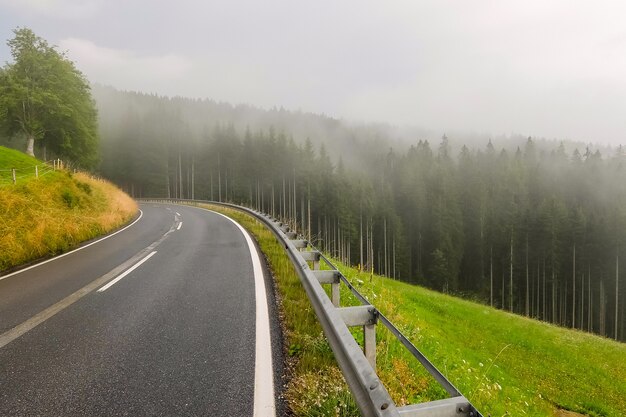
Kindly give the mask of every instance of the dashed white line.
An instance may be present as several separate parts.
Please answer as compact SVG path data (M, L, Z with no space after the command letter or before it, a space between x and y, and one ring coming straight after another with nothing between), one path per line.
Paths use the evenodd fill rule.
M182 215L178 212L176 212L176 215L180 216Z
M182 226L182 221L178 224L177 229L178 230L180 230Z
M111 281L96 291L101 292L106 291L106 290L132 272L155 254L158 252L156 251L152 251L151 253L146 256L130 268L116 278Z

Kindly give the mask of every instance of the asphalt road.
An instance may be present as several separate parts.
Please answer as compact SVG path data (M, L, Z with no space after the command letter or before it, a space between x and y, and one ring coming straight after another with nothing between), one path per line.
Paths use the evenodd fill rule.
M253 263L254 256L244 235L234 223L218 214L186 206L141 204L143 215L134 225L107 239L58 259L0 280L0 416L253 416L273 416L276 369L271 367L273 352L280 351L271 289ZM256 303L261 287L269 288L269 315L266 302Z

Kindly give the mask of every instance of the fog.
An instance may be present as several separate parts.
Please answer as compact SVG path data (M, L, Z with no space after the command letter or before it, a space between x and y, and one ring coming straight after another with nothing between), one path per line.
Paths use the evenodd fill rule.
M222 2L136 0L132 2L117 0L0 0L0 37L7 40L16 26L25 26L64 49L91 81L124 89L165 95L205 98L237 104L244 103L269 109L274 107L318 113L353 122L389 123L402 129L418 128L440 137L443 132L479 132L479 136L518 135L618 145L626 139L626 122L622 110L626 102L626 33L622 22L626 6L619 2L548 1L535 3L477 1L469 3L434 1L384 3L369 1L320 2L238 1ZM4 43L0 47L0 60L8 60L8 51Z

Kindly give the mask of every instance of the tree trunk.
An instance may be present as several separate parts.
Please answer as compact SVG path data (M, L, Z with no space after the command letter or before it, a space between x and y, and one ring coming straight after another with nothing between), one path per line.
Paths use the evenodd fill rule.
M513 312L513 238L511 237L510 258L510 284L509 293L510 311Z
M183 198L183 188L182 169L181 154L179 149L178 158L178 198L181 199Z
M583 330L584 318L584 308L585 286L585 276L584 271L581 275L581 287L580 308L580 313L579 326L580 330Z
M525 310L526 316L530 316L530 294L529 273L529 252L528 237L528 233L526 236L526 297Z
M393 236L393 276L394 279L397 279L396 272L396 254L395 237L395 233Z
M546 270L545 259L545 255L544 253L543 264L543 281L542 302L542 319L547 322L546 317Z
M388 254L387 247L387 236L386 219L385 217L383 224L384 245L384 275L388 277L389 276L388 272L388 268L387 255Z
M362 271L364 266L363 263L364 259L363 258L363 224L362 207L362 203L360 206L360 257L359 270Z
M191 176L191 199L194 200L195 198L195 158L192 154Z
M286 206L286 190L285 179L283 175L283 183L282 204L282 212L281 216L284 220L287 216L286 211L287 211Z
M272 188L271 206L272 216L275 217L275 188L274 181L272 181Z
M540 262L538 258L537 263L537 279L536 296L535 313L535 317L538 318L540 317L540 293L541 295L540 286L541 281L540 266Z
M167 195L168 199L171 198L171 190L169 168L169 159L170 158L166 159L165 171L166 177L166 183Z
M614 337L615 335L615 340L617 340L617 328L618 316L617 316L619 309L618 310L619 302L619 251L615 256L615 332Z
M552 323L556 323L556 282L554 279L554 265L552 265Z
M35 156L34 153L34 143L35 139L34 136L30 135L29 135L27 139L27 143L26 154L33 157Z
M600 315L599 320L600 334L605 337L605 313L606 315L605 308L605 293L603 281L603 277L600 282Z
M572 329L575 329L576 307L576 282L575 278L576 264L576 247L577 246L573 245L573 258L572 265L573 269L572 280L573 283L572 288Z
M222 202L221 185L221 167L220 154L218 153L218 196L219 202Z
M490 249L490 302L492 308L493 306L493 246L491 246Z
M589 287L587 288L589 295L587 314L587 331L589 332L593 332L592 328L593 324L591 321L592 312L591 309L593 306L592 304L593 300L593 294L591 291L591 264L589 264L589 270L587 274L588 285Z

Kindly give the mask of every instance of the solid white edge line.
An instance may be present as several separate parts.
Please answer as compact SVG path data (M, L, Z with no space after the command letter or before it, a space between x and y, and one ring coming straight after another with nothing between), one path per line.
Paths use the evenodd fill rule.
M25 268L6 275L0 276L0 281L7 278L11 277L29 270L59 259L103 241L120 233L131 227L139 221L143 216L143 211L139 209L140 214L138 218L130 224L119 230L100 239L65 253L52 258L30 266Z
M274 379L270 331L269 322L269 315L264 276L261 261L255 245L249 234L239 223L225 215L206 209L227 219L237 226L244 236L248 246L252 260L255 283L256 315L255 377L254 392L254 417L275 417L276 413L274 390Z
M178 224L177 229L178 230L180 230L182 226L182 221Z
M158 251L153 251L143 258L134 265L114 279L96 291L101 292L105 291L109 288L125 277L136 269L154 255Z

